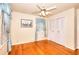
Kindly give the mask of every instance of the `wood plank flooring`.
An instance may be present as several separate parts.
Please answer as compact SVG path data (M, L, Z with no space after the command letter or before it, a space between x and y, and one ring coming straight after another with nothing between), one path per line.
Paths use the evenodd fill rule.
M11 55L74 55L74 51L65 47L54 42L49 40L41 40L43 41L32 42L23 44L15 45L12 47L12 51L8 54Z
M79 55L79 49L76 49L75 52L76 55Z

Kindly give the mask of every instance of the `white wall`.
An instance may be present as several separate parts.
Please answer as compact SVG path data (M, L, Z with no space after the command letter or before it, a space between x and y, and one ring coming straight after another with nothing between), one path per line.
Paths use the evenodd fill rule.
M79 49L79 9L77 9L77 49Z
M18 44L26 43L35 41L35 25L36 27L35 21L37 16L30 15L18 12L12 12L12 16L11 27L11 36L13 45ZM33 21L33 27L31 28L21 28L21 19L29 19Z
M75 47L74 42L74 14L75 16L74 12L75 14L74 10L76 9L72 8L67 10L66 10L62 12L52 16L49 18L48 19L48 39L60 44L64 46L74 50L75 49L74 45ZM60 18L58 17L64 17L64 35L63 33L64 37L61 39L57 37L59 36L61 36L62 37L60 34L56 33L56 28L54 32L52 32L50 28L50 24L51 20L53 21L54 19L54 22L56 18ZM53 37L54 35L54 39ZM62 31L62 30L61 29L61 31ZM57 36L57 35L58 35L58 36Z

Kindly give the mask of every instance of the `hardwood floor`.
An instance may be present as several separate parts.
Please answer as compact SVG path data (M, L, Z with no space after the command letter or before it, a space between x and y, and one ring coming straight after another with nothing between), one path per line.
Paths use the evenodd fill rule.
M75 52L76 55L79 55L79 49L76 49Z
M46 40L43 40L41 41L28 43L16 45L15 44L12 48L12 51L8 54L11 55L74 55L74 51L65 47L54 42L49 40L50 41Z

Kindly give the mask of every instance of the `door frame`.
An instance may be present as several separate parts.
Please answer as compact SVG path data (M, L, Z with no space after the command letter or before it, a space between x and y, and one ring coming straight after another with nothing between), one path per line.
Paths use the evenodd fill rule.
M38 17L40 18L36 18L36 24L35 35L35 41L38 41L37 36L38 36L37 31L38 33L37 28L37 20L43 20L44 22L44 37L48 36L46 34L46 22L44 18Z

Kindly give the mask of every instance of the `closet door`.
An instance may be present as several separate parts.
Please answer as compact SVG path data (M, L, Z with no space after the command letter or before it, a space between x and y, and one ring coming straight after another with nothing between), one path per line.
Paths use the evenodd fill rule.
M51 19L49 22L50 31L48 32L50 33L49 38L50 39L55 42L63 45L65 42L65 18L63 17L59 17L57 18Z

